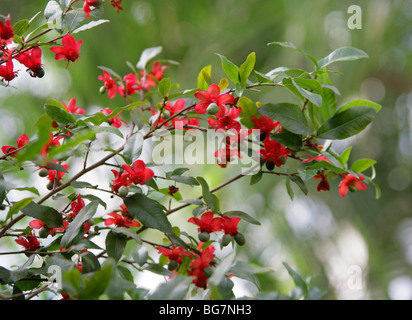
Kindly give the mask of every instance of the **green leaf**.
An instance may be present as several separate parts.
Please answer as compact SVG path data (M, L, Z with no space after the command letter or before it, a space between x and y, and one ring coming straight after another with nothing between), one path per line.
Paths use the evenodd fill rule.
M349 158L352 148L353 147L348 147L350 148L345 149L342 153L339 158L340 163L343 165L344 165L348 162Z
M78 26L85 20L87 19L86 17L86 13L84 12L82 8L73 8L67 12L63 17L63 23L68 29L69 30L73 30Z
M12 215L17 213L25 207L30 203L31 203L34 198L30 197L32 198L26 198L19 201L13 204L13 206L12 206L7 214L6 220L7 220L12 217Z
M164 284L159 285L155 290L149 297L150 300L183 300L185 297L190 285L192 281L192 278L178 275L172 279L168 281Z
M315 105L319 107L323 106L322 105L322 96L316 93L314 93L303 88L297 83L295 79L291 79L293 84L301 95L305 98L311 102ZM310 80L304 79L300 79L302 84L302 80L306 80L308 81ZM312 85L313 87L313 82Z
M308 190L305 183L304 182L300 176L296 175L290 175L289 177L291 181L292 181L298 185L302 192L306 195L308 194Z
M344 111L336 114L320 127L317 133L318 138L323 139L335 139L339 140L348 138L362 131L374 118L376 114L375 109L368 107L358 107L354 108L351 108Z
M14 33L20 36L22 36L24 33L29 27L29 20L25 19L23 19L14 24L13 27Z
M71 32L71 34L74 34L83 31L91 29L97 26L107 22L110 22L110 20L100 19L101 20L93 21L92 21L78 28Z
M195 186L199 185L199 183L194 177L190 176L176 176L172 175L170 178L170 179L180 183L182 183L190 185Z
M53 208L37 204L32 201L20 210L27 216L34 217L32 218L38 219L45 223L48 227L53 228L58 228L63 226L63 220L61 215L58 211Z
M116 72L110 68L103 66L98 66L96 67L102 70L107 72L116 78L121 79L123 78ZM115 114L110 114L111 117L115 116Z
M255 52L253 52L249 54L246 60L239 68L239 73L240 81L241 85L246 85L248 79L255 66L256 58Z
M258 107L257 106L252 100L248 98L243 96L238 101L238 105L242 110L241 114L240 115L240 122L248 128L253 128L254 124L252 120L252 116L258 116L258 112L257 111Z
M216 54L220 57L222 66L225 73L232 82L236 84L240 84L239 73L239 68L234 64L230 61L224 56L220 54Z
M291 185L290 181L291 181L289 176L286 176L286 179L285 184L287 192L291 200L295 199L294 198L294 193L292 188Z
M99 298L99 296L103 294L108 286L112 278L112 274L113 264L108 262L107 265L103 267L98 271L96 271L94 275L86 282L86 286L81 292L79 296L79 300L94 300Z
M319 60L318 63L318 68L320 69L327 66L332 63L340 61L346 61L357 60L363 58L368 58L368 55L363 51L359 49L352 47L342 47L338 49L337 49L330 54L326 57Z
M45 105L44 107L46 112L50 117L52 119L59 123L66 125L75 123L76 121L75 117L71 114L64 110L64 106L62 109L54 104L53 103L52 105L50 100L48 100Z
M339 109L338 111L339 113L354 107L370 107L374 109L377 113L381 109L381 105L366 99L355 99Z
M122 256L127 243L127 238L121 234L116 233L111 230L107 235L105 240L106 250L109 257L113 258L116 262L120 260L121 256Z
M211 277L209 278L208 283L212 285L218 286L219 285L234 262L235 254L233 251L232 253L228 254L222 261L215 269Z
M38 190L34 187L21 187L17 188L13 188L13 190L22 191L28 191L37 195L40 196L40 194ZM1 204L1 200L0 202Z
M257 220L246 213L242 211L228 211L223 214L229 217L238 217L247 222L257 225L261 225L261 223Z
M82 268L82 272L83 274L97 271L101 269L101 266L99 260L98 262L98 258L91 252L89 251L82 254L81 253Z
M158 87L159 92L162 97L167 97L168 93L169 94L171 87L171 80L169 77L165 77L159 82Z
M325 161L320 161L306 167L308 169L327 169L332 171L336 173L345 173L346 171L346 170L333 165L329 162Z
M134 163L141 156L143 145L144 140L142 135L141 133L137 133L133 135L127 140L123 153L124 157L128 159L128 164Z
M318 63L316 59L312 56L308 54L307 54L303 51L295 46L293 43L289 42L270 42L272 43L268 43L268 45L272 45L275 44L281 46L285 48L290 48L295 50L307 57L308 59L312 61L316 68L318 68Z
M371 159L360 159L356 161L355 161L350 168L350 170L355 172L356 173L360 173L366 170L372 166L376 163L376 161Z
M143 51L137 64L136 67L142 70L145 70L147 65L149 61L158 55L162 52L162 47L160 46L156 47L148 48L144 50Z
M324 72L318 76L318 80L319 80L323 87L322 99L321 112L324 122L325 121L329 120L336 112L336 98L335 94L336 92L332 89L328 87L331 83L329 76L327 72ZM324 68L323 71L326 71L326 68Z
M141 239L137 234L136 231L131 228L125 227L117 227L112 229L112 232L116 234L120 234L130 238L134 240L138 243L141 244L143 243Z
M276 104L268 103L259 108L258 111L261 114L279 122L285 129L291 132L296 134L309 135L313 134L309 127L307 120L304 114L298 105L287 103L282 103Z
M93 217L97 210L98 205L98 201L92 201L87 205L80 210L80 211L69 225L66 230L61 240L61 244L63 248L68 248L79 233L84 223L88 220Z
M271 135L271 139L276 141L294 151L300 151L302 148L302 138L301 136L283 129L282 132Z
M32 160L38 157L45 144L49 141L50 137L50 132L47 125L42 124L38 124L38 129L37 140L31 141L25 146L23 150L16 155L16 159L21 163L28 160Z
M207 91L208 87L211 83L211 75L212 67L213 66L209 65L207 66L206 66L199 72L197 80L197 88Z
M142 194L137 193L129 197L127 197L124 202L127 208L129 213L147 227L160 230L165 233L172 232L172 227L166 215L163 210L163 208L158 202L153 200Z
M197 180L200 184L202 188L202 192L203 198L207 205L208 205L212 212L217 213L218 213L220 208L218 199L214 194L210 193L208 184L207 184L206 180L202 177L197 177Z
M149 264L148 266L144 268L144 270L152 272L156 274L157 274L170 277L176 275L171 271L170 271L159 264Z
M308 287L305 281L301 275L293 269L285 262L283 262L284 267L286 268L289 274L292 278L294 281L295 285L301 289L302 289L304 296L306 296L308 292Z

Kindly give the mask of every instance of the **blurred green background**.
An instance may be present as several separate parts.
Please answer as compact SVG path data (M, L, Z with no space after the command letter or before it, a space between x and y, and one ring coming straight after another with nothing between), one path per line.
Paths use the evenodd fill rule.
M13 143L22 132L34 133L33 120L42 115L45 99L52 98L66 102L76 96L77 105L91 111L94 106L113 108L125 104L121 98L110 99L98 93L101 82L96 79L101 72L96 66L107 66L122 74L130 72L125 62L136 64L143 49L148 47L163 46L161 58L178 61L180 65L171 67L165 72L184 89L194 88L200 68L212 64L212 80L217 83L223 75L217 53L223 54L239 66L250 52L255 51L257 57L256 70L266 72L281 66L312 69L310 62L293 50L267 45L271 41L289 41L319 59L341 46L354 46L367 52L371 59L333 64L331 68L344 74L332 75L332 83L343 93L338 99L338 106L353 98L366 98L382 104L383 108L372 125L359 137L334 144L336 150L340 151L353 144L351 160L362 158L376 159L377 182L382 190L382 198L376 201L373 188L341 198L337 191L337 181L331 181L331 192L316 193L316 182L310 183L310 194L306 197L296 188L293 203L288 197L283 180L275 176L265 176L259 184L250 187L248 177L217 193L226 210L241 209L257 217L263 224L259 227L242 226L248 242L238 253L246 259L275 270L260 277L263 290L287 293L292 284L281 264L284 260L305 275L312 276L320 288L328 290L327 299L412 299L412 217L411 213L412 105L412 1L400 0L339 1L323 0L264 0L154 1L124 0L119 14L106 2L104 17L112 21L77 35L75 39L83 39L80 59L65 70L65 62L56 62L51 52L44 52L46 76L42 79L23 80L25 72L21 70L16 85L20 88L0 88L0 108L2 123L0 127L0 145ZM11 14L13 22L30 17L46 6L47 0L0 0L0 14ZM245 95L263 102L280 102L294 99L289 93L274 89ZM220 184L233 174L233 169L205 168L211 187ZM348 7L355 4L362 8L362 30L348 29ZM242 289L251 295L255 289L247 286Z

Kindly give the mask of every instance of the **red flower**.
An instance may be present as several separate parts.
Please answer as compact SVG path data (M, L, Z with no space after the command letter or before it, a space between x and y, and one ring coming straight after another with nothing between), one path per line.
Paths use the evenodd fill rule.
M86 18L89 18L90 16L90 12L93 10L89 7L97 7L101 4L101 0L84 0L83 10L86 14Z
M118 14L120 10L124 10L123 9L120 5L122 2L122 0L116 0L118 1L112 0L110 0L110 3L116 10Z
M240 152L238 147L236 147L232 148L231 142L232 142L230 138L228 137L227 136L226 141L225 148L221 148L216 151L214 155L217 159L217 163L223 168L227 167L227 163L232 161L237 157L242 158L242 156Z
M71 212L68 216L68 219L74 219L76 216L81 210L85 205L85 204L80 194L78 194L77 199L77 201L73 201L71 202L71 206L72 214Z
M191 254L186 251L183 247L172 247L172 249L170 249L162 247L157 247L155 248L159 250L157 251L166 257L170 259L168 260L173 260L177 261L178 265L182 263L182 256L186 256L191 257Z
M159 81L162 79L164 70L168 68L168 66L161 65L161 63L157 61L153 63L152 67L152 71L150 72L145 76L144 70L138 73L143 77L142 81L142 84L146 90L150 90L150 87L154 87L157 86L155 79Z
M348 190L363 190L367 189L367 185L361 181L366 179L361 175L360 174L358 179L354 175L350 174L347 174L340 183L339 186L339 194L343 197L347 194Z
M14 151L26 145L29 141L28 135L24 134L17 139L17 149L16 147L8 146L4 146L1 148L4 154L11 153L9 152L14 152L13 154L9 155L12 157L15 157L16 152L15 152Z
M27 67L30 72L31 77L36 77L38 73L38 70L42 68L41 59L42 55L42 51L40 47L34 47L28 51L20 54L19 53L18 57L15 59Z
M330 160L326 158L326 157L322 155L319 155L314 158L315 157L310 157L307 159L302 160L303 163L314 161L314 160L319 161L323 161L330 162Z
M131 185L132 183L128 178L128 174L127 172L123 172L121 173L115 170L111 170L113 173L115 177L115 179L112 183L112 187L114 192L117 193L120 187L123 186L127 187Z
M57 146L60 145L59 141L64 138L62 137L54 137L52 132L51 134L50 132L50 137L48 142L44 145L40 154L40 155L45 156L47 155L49 148L53 146Z
M197 286L204 289L207 285L207 277L204 272L205 268L211 267L211 263L215 256L214 253L215 248L210 245L203 251L201 253L198 257L191 262L189 267L193 270L187 270L188 274L194 277L193 283Z
M265 116L261 116L260 118L255 117L257 116L252 116L251 119L255 126L254 129L258 129L265 134L265 137L269 137L271 132L278 126L280 125L278 121L274 121L271 119Z
M55 182L58 183L60 182L65 173L65 172L62 171L52 170L49 169L48 180L53 183ZM67 164L63 164L61 165L64 169L68 170L69 169L69 165ZM51 161L57 163L59 162L55 160L54 160Z
M214 215L212 211L208 211L204 213L203 214L200 219L193 217L192 217L187 221L199 226L198 231L200 232L204 231L208 233L219 231L221 231L222 219L221 217L214 218Z
M291 153L290 152L285 146L280 144L279 142L266 138L264 141L264 149L259 150L258 153L261 154L263 160L265 160L268 162L273 163L278 167L279 167L283 164L282 157L287 158L287 154Z
M74 106L76 105L76 100L77 99L73 98L69 101L69 103L67 106L66 104L62 102L63 106L66 108L67 112L75 114L84 114L85 112L86 111L82 108Z
M43 221L36 219L34 220L32 220L29 224L30 227L34 229L39 229L43 228L43 227L48 229L50 234L53 235L58 231L63 231L67 229L67 226L70 224L65 220L63 220L63 227L57 228L51 228L46 225Z
M319 192L324 191L328 191L330 190L330 186L328 181L327 178L327 177L324 173L324 171L322 171L322 172L314 176L314 179L318 179L321 181L318 183L317 190Z
M98 79L104 82L104 86L107 91L108 91L108 98L112 99L113 98L115 97L117 92L118 92L118 86L115 81L119 79L112 79L112 78L111 74L104 70L103 71L103 76L101 75L98 76Z
M124 217L121 215L115 212L110 213L108 215L112 217L105 220L105 225L108 226L114 224L121 227L123 226L128 227L139 227L140 225L141 224L137 221L134 221L132 218L128 217Z
M5 65L0 65L0 77L4 78L1 80L4 80L8 82L12 81L17 75L17 71L14 71L14 66L12 60L8 60Z
M222 230L223 230L225 234L229 234L233 236L235 236L238 232L238 228L237 226L238 224L241 220L241 218L237 217L233 217L223 216L222 219Z
M132 183L144 185L146 181L150 180L154 177L154 173L151 169L147 168L146 168L145 164L142 160L138 160L133 163L133 168L125 164L122 165L123 169L128 173L128 178Z
M5 22L0 21L0 38L4 40L7 40L13 37L14 35L14 31L11 24L10 17L8 17Z
M127 92L127 95L131 95L135 94L135 92L143 89L143 88L140 84L140 80L138 79L134 73L131 73L126 75L122 78L126 86L126 90L123 85L118 86L117 90L119 94L125 97ZM116 94L112 92L113 98ZM102 81L104 77L100 76Z
M238 107L232 107L228 114L218 118L217 120L214 120L210 118L207 120L210 125L217 130L232 130L240 131L241 127L240 123L236 120L239 116L242 110Z
M219 111L214 115L218 118L222 117L227 114L227 109L226 104L233 104L235 100L233 96L229 94L220 94L220 89L218 85L214 84L209 86L208 91L198 91L193 95L198 99L202 101L196 104L195 109L197 113L202 114L207 114L207 108L211 103L215 103L219 106Z
M35 236L33 232L31 233L25 237L20 237L20 236L14 241L18 244L23 246L26 250L27 251L35 251L40 247L40 243L39 242Z
M127 126L125 121L122 120L117 117L121 114L119 114L114 117L108 119L109 122L113 127L120 128L122 124L125 124ZM102 113L107 113L105 114L109 115L114 111L110 110L112 109L106 108L105 109L100 111Z
M73 62L77 61L79 57L79 50L83 40L79 40L76 44L76 41L73 36L67 34L63 37L62 42L63 47L51 47L50 50L55 53L55 60L64 60L64 59L68 61L67 67L70 61Z

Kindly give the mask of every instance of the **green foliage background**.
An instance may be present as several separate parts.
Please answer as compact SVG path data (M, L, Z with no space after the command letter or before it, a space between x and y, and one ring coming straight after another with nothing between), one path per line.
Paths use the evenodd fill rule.
M0 140L1 145L13 143L21 133L34 133L33 120L42 115L45 99L52 98L66 102L73 97L77 98L77 105L87 109L97 106L113 108L124 104L121 98L110 100L98 93L101 82L96 79L101 72L96 66L104 65L124 74L130 72L124 61L136 62L145 47L163 46L162 58L178 61L180 65L169 68L166 74L185 89L195 87L198 71L211 63L214 82L218 82L223 75L217 53L222 54L239 65L251 51L256 51L256 71L265 72L280 66L310 68L310 62L293 50L265 45L273 41L289 41L319 59L340 46L350 45L367 52L371 59L344 63L332 67L344 75L334 75L331 80L340 90L343 98L338 99L339 106L351 98L366 98L380 103L383 107L377 118L366 132L353 141L353 158L371 158L376 160L377 182L382 188L382 199L376 200L373 188L341 198L338 193L336 182L331 182L331 192L317 193L314 180L308 198L295 188L295 202L291 202L284 187L284 180L274 176L265 176L260 183L251 187L246 179L236 183L218 193L227 209L242 209L253 213L263 223L261 227L254 226L244 232L248 241L240 253L247 259L261 265L270 267L276 271L261 276L262 290L279 290L286 294L292 285L281 263L285 260L303 274L313 276L317 285L328 290L328 299L363 299L412 298L412 217L411 213L412 113L412 1L403 0L346 1L316 0L311 1L293 0L231 0L215 1L159 0L153 1L123 0L124 10L118 14L107 3L104 18L112 21L87 32L79 33L75 39L83 39L80 59L60 75L61 79L52 93L25 85L24 89L0 88L0 106L2 122ZM47 1L1 0L0 14L10 13L13 22L30 17L45 7ZM231 176L231 169L207 166L204 173L213 187ZM281 90L270 90L249 97L265 102L282 102L295 99ZM358 4L362 10L362 30L351 30L347 28L348 6ZM47 75L64 68L63 63L54 61L52 53L44 50L46 77L32 82L47 83ZM348 287L350 265L360 265L362 272L362 290L355 290ZM396 279L400 279L406 290L403 295L398 291L392 291ZM335 147L342 151L346 146L344 141Z

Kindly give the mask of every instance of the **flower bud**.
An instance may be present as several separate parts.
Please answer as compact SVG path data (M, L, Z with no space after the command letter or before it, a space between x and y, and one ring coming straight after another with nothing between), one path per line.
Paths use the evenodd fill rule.
M258 141L264 141L266 137L266 136L265 132L261 131L260 131L258 135L257 134L257 138L260 140Z
M103 94L106 92L106 87L105 86L101 86L99 90L100 93Z
M355 192L357 190L355 186L353 185L349 185L349 187L348 187L350 192Z
M52 190L54 186L53 182L48 182L47 186L46 187L48 190Z
M178 262L175 260L170 260L168 264L168 270L171 271L176 270L179 266Z
M235 240L238 245L243 246L245 244L246 240L243 234L239 233L237 233L234 237Z
M219 110L219 106L215 103L211 103L207 108L207 113L211 115L215 115Z
M44 69L40 67L41 68L36 69L35 72L35 76L39 78L42 78L45 74L45 73Z
M166 110L164 112L164 116L166 119L170 117L171 116L170 111Z
M38 173L38 174L40 177L44 177L48 176L49 172L50 171L46 168L42 168Z
M127 196L129 192L129 188L125 186L121 186L118 191L119 196L124 197L126 197Z
M209 241L210 237L209 233L205 231L201 231L198 235L199 240L203 242L205 242Z
M273 162L268 162L267 160L266 164L266 168L271 171L274 169L275 165Z
M6 209L6 206L2 204L1 206L0 204L0 209L1 211Z
M211 278L210 277L213 273L213 268L209 267L207 267L203 270L205 275L207 278Z
M231 242L233 238L232 235L228 234L226 234L222 237L221 242L221 246L223 247L227 246Z
M47 238L50 233L49 229L45 227L42 227L39 232L39 237L43 238Z

